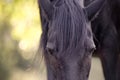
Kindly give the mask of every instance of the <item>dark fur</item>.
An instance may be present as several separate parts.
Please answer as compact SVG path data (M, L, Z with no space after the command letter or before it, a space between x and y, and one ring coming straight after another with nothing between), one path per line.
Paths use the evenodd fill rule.
M95 37L94 38L95 44L97 45L97 49L96 52L99 53L100 58L102 62L103 69L105 77L105 80L120 80L120 67L119 52L120 46L119 48L120 32L120 4L119 0L107 0L105 4L104 8L100 13L96 19L92 22L92 29L94 33ZM89 1L93 1L93 0L85 0L85 5L89 4L91 2Z
M52 1L46 0L39 0L39 5L41 17L42 26L42 30L43 32L41 38L41 47L43 50L44 55L46 63L47 69L47 75L48 80L86 80L88 79L91 62L91 56L92 52L95 47L93 40L93 37L89 21L88 16L92 19L91 15L96 13L96 11L100 8L96 6L95 12L91 7L87 7L87 9L91 8L93 11L94 12L90 12L87 16L87 12L85 8L84 10L79 3L79 0L50 0ZM103 3L101 0L99 5ZM51 2L52 4L52 5L50 4Z

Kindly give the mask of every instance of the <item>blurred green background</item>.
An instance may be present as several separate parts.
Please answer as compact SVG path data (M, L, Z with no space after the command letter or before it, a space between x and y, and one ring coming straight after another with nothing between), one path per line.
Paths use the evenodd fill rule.
M40 26L39 13L37 2L37 0L0 0L0 80L36 80L40 79L45 80L40 77L40 73L44 73L45 71L43 66L38 69L41 71L39 74L35 71L38 70L32 66L34 57L39 45L39 40L41 32ZM42 62L41 64L43 65ZM39 77L41 78L38 78Z
M40 34L41 34L40 23L39 11L38 9L37 0L0 0L0 80L46 80L46 73L44 63L41 55L37 55L37 59L38 58L37 62L33 64L34 58L36 55L39 44ZM101 66L100 62L98 58L93 58L93 60L91 72L89 80L104 80L101 68ZM34 65L36 66L33 66Z

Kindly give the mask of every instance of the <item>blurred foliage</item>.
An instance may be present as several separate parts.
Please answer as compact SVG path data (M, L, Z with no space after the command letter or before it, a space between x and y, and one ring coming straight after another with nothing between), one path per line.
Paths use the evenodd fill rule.
M41 32L40 27L39 12L36 0L0 0L0 80L9 80L9 76L11 71L17 66L24 69L25 68L29 65L30 60L32 59L34 55L33 53L36 53L39 43L39 40Z

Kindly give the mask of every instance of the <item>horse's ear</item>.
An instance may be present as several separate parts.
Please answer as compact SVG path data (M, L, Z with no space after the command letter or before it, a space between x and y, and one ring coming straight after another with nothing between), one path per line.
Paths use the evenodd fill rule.
M103 7L103 6L105 2L105 0L96 0L92 2L88 5L88 6L84 8L85 13L86 11L87 16L90 21L93 20Z
M39 7L41 10L42 8L45 13L48 19L51 19L52 17L53 12L54 8L54 7L50 1L51 0L38 0Z

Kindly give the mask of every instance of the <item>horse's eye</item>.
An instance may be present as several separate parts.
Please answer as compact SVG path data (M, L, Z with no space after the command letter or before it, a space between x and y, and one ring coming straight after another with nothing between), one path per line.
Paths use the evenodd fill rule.
M90 51L88 52L92 53L97 49L94 47L88 50Z
M47 48L47 52L51 55L53 55L54 50L49 48Z

